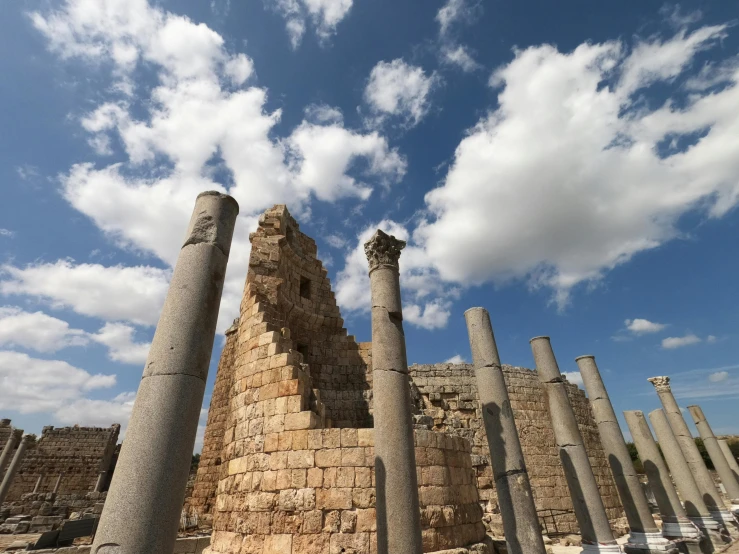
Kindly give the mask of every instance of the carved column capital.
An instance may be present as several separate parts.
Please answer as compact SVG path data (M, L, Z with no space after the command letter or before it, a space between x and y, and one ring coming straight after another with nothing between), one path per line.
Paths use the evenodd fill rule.
M369 264L369 272L381 266L388 266L398 270L399 268L399 259L401 251L406 246L406 242L389 235L378 229L371 239L363 245Z
M671 392L671 388L669 384L670 380L669 376L658 376L646 379L651 383L652 383L655 388L657 392Z

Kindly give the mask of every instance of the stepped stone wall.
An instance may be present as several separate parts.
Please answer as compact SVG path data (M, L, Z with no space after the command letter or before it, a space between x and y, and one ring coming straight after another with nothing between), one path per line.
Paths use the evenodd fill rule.
M276 206L263 214L256 232L251 235L251 258L238 320L229 331L218 369L198 475L187 507L213 526L213 541L209 552L304 554L318 552L368 554L376 551L372 409L371 343L359 343L347 333L314 241L302 233L284 206ZM416 425L415 436L425 552L471 546L481 541L486 530L501 531L472 373L469 366L412 366L409 399L413 397ZM551 517L563 533L577 530L553 437L546 403L533 371L509 367L506 374L522 439L540 509L557 509ZM573 386L570 391L612 518L621 512L589 405L582 392Z
M12 434L13 430L10 419L2 419L0 422L0 451L1 453L6 443Z

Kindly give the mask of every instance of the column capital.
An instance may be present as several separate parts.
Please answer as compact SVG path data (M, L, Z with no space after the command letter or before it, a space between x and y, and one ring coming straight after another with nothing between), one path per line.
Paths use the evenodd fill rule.
M406 246L406 242L401 240L378 229L369 241L364 244L364 248L369 264L369 272L381 266L388 266L398 270L399 268L399 259L401 251Z
M651 383L652 383L655 388L657 392L671 392L670 382L670 378L667 376L658 376L646 379Z
M29 445L35 442L36 438L36 436L32 434L27 434L22 436L22 442L26 444L27 445Z

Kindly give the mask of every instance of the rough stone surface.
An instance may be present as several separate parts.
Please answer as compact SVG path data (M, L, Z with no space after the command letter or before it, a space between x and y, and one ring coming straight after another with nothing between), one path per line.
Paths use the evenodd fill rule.
M13 457L6 471L0 484L0 504L1 506L8 494L24 459L25 453L28 449L35 441L35 435L24 435L18 447L15 452Z
M572 408L548 337L538 337L530 340L539 379L547 392L556 441L563 465L584 545L615 545L615 541L593 471L589 461L583 440Z
M508 550L512 554L546 553L522 450L488 312L482 308L473 308L464 312L467 326L486 436L493 468L493 474Z

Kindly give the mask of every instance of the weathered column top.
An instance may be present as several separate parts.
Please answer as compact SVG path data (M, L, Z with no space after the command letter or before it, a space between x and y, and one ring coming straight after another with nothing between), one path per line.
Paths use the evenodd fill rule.
M657 392L671 392L670 382L670 378L667 376L655 376L647 379L655 388Z
M215 247L228 257L234 229L233 222L239 212L239 205L233 197L216 191L206 191L199 194L196 200L196 204L189 223L183 247L203 243L209 244Z
M388 267L399 271L399 259L401 251L406 246L406 242L401 240L378 229L369 241L364 244L364 248L369 264L369 273L380 267Z

